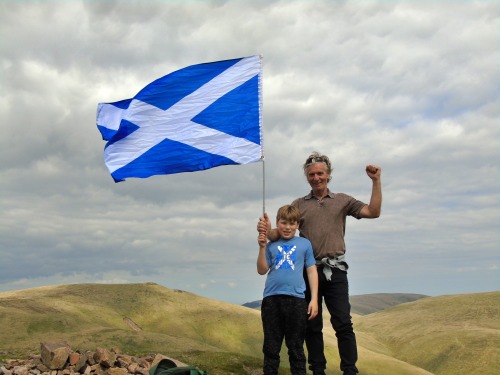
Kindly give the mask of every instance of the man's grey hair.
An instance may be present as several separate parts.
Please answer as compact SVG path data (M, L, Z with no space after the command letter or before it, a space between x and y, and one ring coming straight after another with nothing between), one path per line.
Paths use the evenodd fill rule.
M308 157L305 162L303 166L304 173L307 178L308 167L313 164L321 162L325 164L326 173L328 173L330 177L329 176L328 183L331 179L331 174L333 170L333 168L329 159L328 156L320 154L320 153L315 151L310 155Z

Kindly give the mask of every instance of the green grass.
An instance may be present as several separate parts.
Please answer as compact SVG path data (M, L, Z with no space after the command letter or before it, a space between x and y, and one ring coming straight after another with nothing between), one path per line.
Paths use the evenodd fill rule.
M258 369L262 364L261 346L262 336L260 313L241 306L227 304L197 296L190 293L168 289L152 283L142 284L112 285L88 284L67 285L45 288L38 288L15 292L0 293L0 351L9 353L3 357L26 357L27 353L38 353L41 341L65 340L76 350L94 350L98 347L118 347L125 353L136 355L151 353L161 353L172 357L188 359L190 364L197 364L215 374L246 373L244 369ZM128 326L123 318L129 318L143 330L136 332ZM225 369L229 365L231 371Z
M40 341L66 340L74 350L94 350L99 347L107 348L118 347L122 352L133 355L143 355L153 353L163 354L186 363L197 365L215 375L238 374L258 374L262 366L262 332L260 311L208 299L186 292L168 289L153 283L119 285L87 284L66 285L0 293L0 353L0 360L8 358L25 358L40 351ZM354 315L354 323L358 341L359 357L358 367L361 375L417 375L500 374L500 292L423 298L413 302L401 304L383 311L363 316ZM328 365L328 374L339 375L339 362L335 335L325 314L324 332ZM285 345L282 351L282 368L280 374L289 373ZM128 325L125 318L131 319L141 330L137 331ZM383 304L391 303L386 299Z
M437 375L476 374L500 374L500 292L486 293L446 296L428 298L402 305L377 313L366 316L358 320L357 330L368 334L387 348L393 357L427 370Z

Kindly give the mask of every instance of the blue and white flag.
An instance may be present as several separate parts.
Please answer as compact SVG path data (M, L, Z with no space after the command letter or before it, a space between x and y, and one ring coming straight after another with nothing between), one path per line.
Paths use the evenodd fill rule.
M262 67L261 56L251 56L243 58L193 65L174 72L156 80L148 85L132 98L112 103L99 103L97 111L97 125L106 143L104 154L105 163L114 180L118 182L130 177L145 178L155 175L197 171L224 165L253 163L263 159L262 113L262 94L261 85Z

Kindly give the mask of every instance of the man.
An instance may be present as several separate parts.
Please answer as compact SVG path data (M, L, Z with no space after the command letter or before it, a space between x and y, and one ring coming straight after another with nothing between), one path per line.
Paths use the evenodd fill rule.
M299 226L300 235L311 241L317 265L319 281L318 296L318 314L316 318L308 321L306 336L309 367L315 375L325 375L326 359L324 353L322 309L323 298L331 316L331 323L336 333L340 358L340 368L344 375L351 375L359 373L356 366L357 356L357 347L350 314L347 272L348 266L345 259L346 246L344 240L346 217L351 216L357 218L376 218L380 216L382 200L381 181L381 168L375 165L366 165L366 173L372 181L372 188L370 202L366 204L342 193L334 193L329 190L328 184L331 179L332 167L328 157L315 152L306 159L303 167L306 178L312 190L309 194L294 201L292 205L298 207L301 214ZM267 232L269 240L275 241L280 237L276 229L271 229L271 222L265 213L258 223L258 233ZM306 299L310 297L306 290Z

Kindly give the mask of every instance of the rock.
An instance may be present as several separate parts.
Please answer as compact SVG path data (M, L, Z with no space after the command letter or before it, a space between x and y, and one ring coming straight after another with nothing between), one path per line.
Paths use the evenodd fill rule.
M152 366L158 364L162 359L166 358L171 360L179 366L185 366L185 364L162 354L151 354L139 357L122 354L119 348L113 348L110 350L99 348L94 352L90 351L77 351L73 352L70 346L64 341L57 342L45 342L41 343L42 355L32 355L28 360L6 359L3 364L0 361L0 375L149 375L149 371Z
M58 342L41 342L41 359L43 364L52 370L58 370L64 368L68 359L71 349L68 343L64 341Z
M24 365L20 365L22 366L15 366L12 372L13 375L28 375L28 367Z
M83 373L82 369L84 370L87 365L87 357L85 354L79 353L79 360L75 365L75 371L81 373Z
M113 367L116 360L116 355L110 351L106 349L100 348L98 348L94 354L94 360L100 365L105 368L108 368Z
M128 371L126 369L122 368L119 368L115 367L113 368L109 368L107 371L107 375L128 375Z
M85 355L87 359L87 363L91 366L96 364L96 361L94 359L94 353L90 351L87 351L85 354Z
M136 374L136 372L139 367L140 366L136 363L131 363L131 364L127 366L127 369L128 373L132 374Z
M104 370L99 364L96 364L91 366L91 373L98 375L105 375L105 371Z

